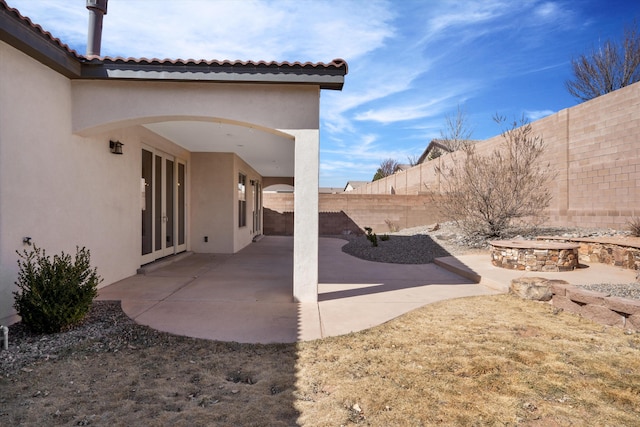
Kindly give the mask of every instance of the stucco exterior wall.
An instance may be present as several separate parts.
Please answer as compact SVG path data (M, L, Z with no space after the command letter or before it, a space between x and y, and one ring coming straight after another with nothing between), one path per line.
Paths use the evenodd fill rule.
M192 190L191 189L191 250L200 253L233 253L233 230L238 226L233 216L236 184L233 178L234 162L233 153L192 153L190 166ZM208 242L203 241L206 235L208 238Z
M233 205L234 206L233 217L235 219L234 224L233 252L237 252L251 243L253 238L256 234L253 224L253 213L255 201L254 186L250 183L253 181L260 181L261 177L253 168L238 156L234 154L234 171L233 175L235 178L234 193L235 197ZM238 176L241 173L246 176L246 186L245 190L246 208L246 225L243 227L238 227L239 207L237 186Z
M630 86L562 111L532 123L534 134L541 135L547 146L544 161L549 163L557 175L551 185L553 196L548 212L550 225L567 226L625 228L629 218L640 215L640 82ZM451 155L446 155L404 171L355 189L353 194L417 194L428 191L439 191L438 177L435 171L436 166L448 161ZM477 144L479 151L488 152L501 143L504 139L499 135Z
M72 132L82 134L87 131L106 130L113 126L120 126L128 121L143 123L146 117L149 121L166 120L173 118L194 117L223 118L232 123L249 123L269 129L317 129L319 125L319 88L312 86L235 84L195 83L186 82L112 81L73 81L73 117ZM188 99L189 103L180 103L178 112L175 105L166 99Z
M0 322L5 322L12 313L13 293L18 270L16 252L28 248L22 241L27 235L50 255L61 252L75 253L75 246L85 246L91 251L92 263L97 267L105 285L134 274L140 263L140 148L143 141L188 158L188 153L140 127L128 128L84 138L71 134L71 85L69 80L7 45L0 43L0 141ZM115 155L109 152L109 139L117 139L125 143L123 155Z
M254 236L252 212L254 203L252 187L249 181L262 179L258 173L245 162L233 153L205 153L199 152L191 154L191 250L200 253L234 253L251 243ZM246 226L238 227L238 173L243 173L247 177L246 184L246 193L247 209ZM206 235L208 242L204 241Z

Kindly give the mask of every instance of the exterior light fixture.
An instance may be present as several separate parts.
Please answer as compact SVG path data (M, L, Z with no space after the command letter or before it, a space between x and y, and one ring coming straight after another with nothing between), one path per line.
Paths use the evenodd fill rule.
M111 152L111 153L116 154L123 154L122 147L124 144L118 141L110 141L109 144Z

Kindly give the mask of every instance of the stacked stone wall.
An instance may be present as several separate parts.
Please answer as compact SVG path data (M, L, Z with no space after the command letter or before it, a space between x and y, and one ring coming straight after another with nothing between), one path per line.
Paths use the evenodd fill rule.
M586 263L596 262L640 271L640 238L629 237L625 238L615 239L599 238L601 239L579 238L574 238L570 239L565 237L547 236L539 236L539 240L570 242L579 243L579 261Z
M571 313L577 314L598 323L634 331L640 331L640 300L627 298L613 297L606 293L588 290L574 286L563 280L555 280L538 277L524 277L513 279L509 288L510 293L525 299L541 301L549 301L553 306Z
M631 330L640 331L640 301L626 298L612 297L604 293L582 289L568 284L552 284L551 289L553 296L551 301L554 306L573 313L578 314L593 321L606 325L619 327Z

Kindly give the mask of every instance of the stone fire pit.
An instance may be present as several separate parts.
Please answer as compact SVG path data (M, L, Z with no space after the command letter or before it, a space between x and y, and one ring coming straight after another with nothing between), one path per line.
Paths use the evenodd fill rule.
M526 271L559 272L574 270L578 265L578 254L579 244L569 243L517 240L497 240L489 242L491 246L491 261L493 265L502 268Z

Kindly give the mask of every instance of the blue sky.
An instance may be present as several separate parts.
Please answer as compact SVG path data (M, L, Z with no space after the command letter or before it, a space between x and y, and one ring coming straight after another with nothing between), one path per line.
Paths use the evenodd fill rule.
M347 59L349 70L343 91L323 91L321 99L321 158L320 185L326 187L344 187L349 180L371 180L380 162L389 157L406 164L408 156L419 156L431 139L439 137L445 128L445 117L454 115L459 105L465 111L475 139L490 138L501 131L491 118L497 113L514 120L523 116L532 121L577 104L564 87L565 80L571 76L570 59L609 39L620 39L625 25L640 19L640 0L579 0L557 1L529 0L270 0L109 0L108 13L104 20L102 55L110 56L159 58L330 62L334 58ZM85 53L88 16L84 0L6 0L9 6L16 8L81 54Z

